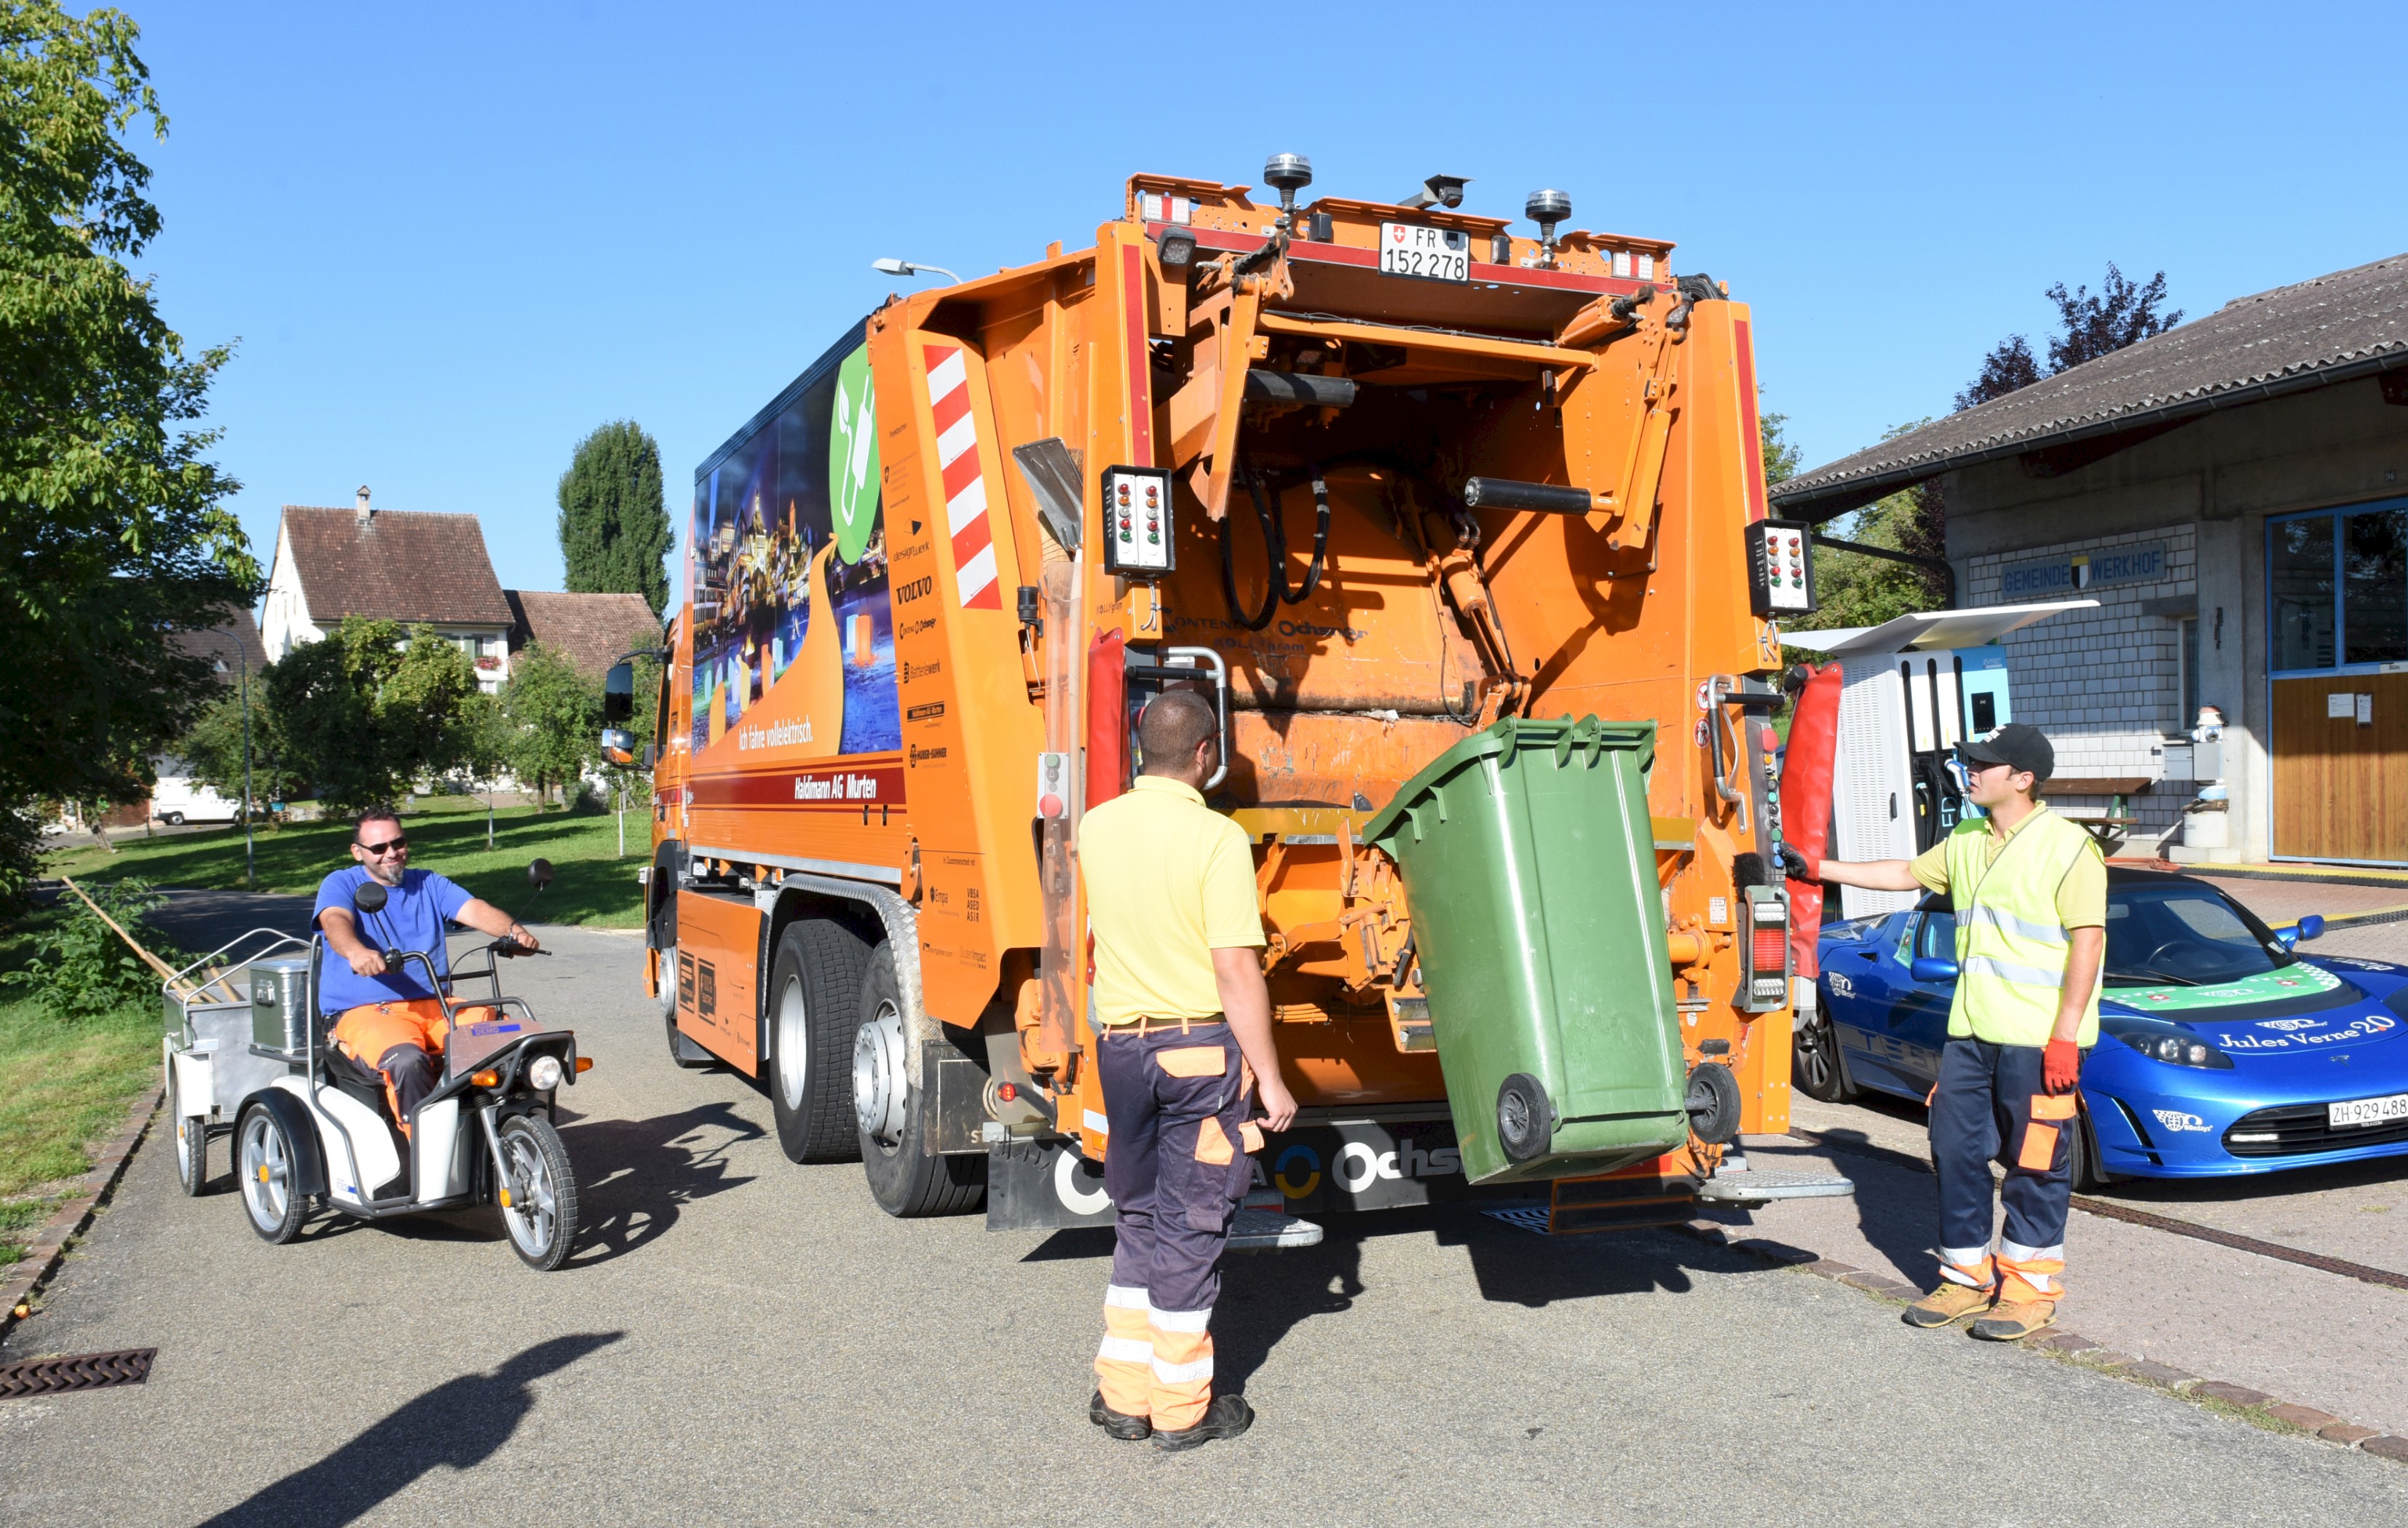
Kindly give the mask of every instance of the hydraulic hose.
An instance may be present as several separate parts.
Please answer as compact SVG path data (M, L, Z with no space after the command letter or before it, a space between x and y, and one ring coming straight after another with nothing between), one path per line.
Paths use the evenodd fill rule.
M1238 593L1233 541L1234 516L1226 516L1222 521L1220 543L1222 579L1226 606L1232 619L1249 631L1260 631L1267 627L1281 602L1284 585L1284 539L1279 524L1266 505L1257 478L1252 471L1242 465L1237 469L1246 481L1267 551L1267 589L1261 607L1250 616L1244 608Z

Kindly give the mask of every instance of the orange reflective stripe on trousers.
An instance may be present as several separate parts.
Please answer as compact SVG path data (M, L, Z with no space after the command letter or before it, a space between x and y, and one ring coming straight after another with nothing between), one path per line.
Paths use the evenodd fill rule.
M1125 1415L1151 1416L1154 1352L1145 1291L1109 1284L1105 1307L1105 1332L1095 1365L1100 1392L1108 1408Z
M1154 1427L1160 1431L1180 1431L1201 1423L1212 1395L1213 1345L1209 1329L1210 1308L1198 1311L1149 1310L1152 1350L1150 1412Z

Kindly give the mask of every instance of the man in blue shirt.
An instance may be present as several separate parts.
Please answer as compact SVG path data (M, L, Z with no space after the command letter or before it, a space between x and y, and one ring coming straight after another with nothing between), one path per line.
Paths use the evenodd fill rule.
M381 1073L395 1119L407 1135L417 1106L433 1088L449 1029L440 1000L423 980L424 968L410 961L389 968L381 950L418 950L430 955L439 977L450 974L444 926L448 920L495 937L510 937L529 950L538 948L536 938L506 913L436 872L408 868L408 840L393 812L378 809L358 818L351 849L356 865L331 874L322 882L313 915L331 953L319 973L319 1001L322 1012L336 1018L329 1038L345 1054ZM354 890L371 878L386 889L386 906L363 921L351 903Z

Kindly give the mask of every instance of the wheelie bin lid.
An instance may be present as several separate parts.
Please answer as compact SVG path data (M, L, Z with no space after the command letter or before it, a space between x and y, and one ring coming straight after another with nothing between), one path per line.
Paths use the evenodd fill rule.
M1635 751L1640 771L1652 769L1657 728L1654 721L1605 721L1592 714L1579 719L1506 718L1452 746L1399 788L1389 804L1368 821L1363 837L1374 845L1392 838L1409 822L1409 812L1426 802L1438 787L1453 776L1481 761L1524 752L1548 751L1555 754L1558 764L1569 764L1575 755L1586 755L1589 763L1604 750Z

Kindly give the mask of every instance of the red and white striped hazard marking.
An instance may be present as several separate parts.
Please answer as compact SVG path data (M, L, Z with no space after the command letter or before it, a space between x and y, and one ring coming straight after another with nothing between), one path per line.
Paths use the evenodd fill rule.
M927 345L924 349L959 603L965 608L1000 609L995 554L965 361L959 347Z

